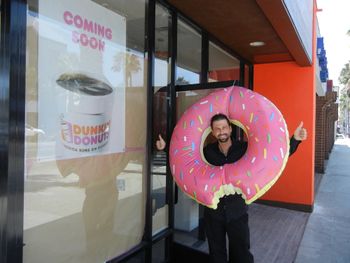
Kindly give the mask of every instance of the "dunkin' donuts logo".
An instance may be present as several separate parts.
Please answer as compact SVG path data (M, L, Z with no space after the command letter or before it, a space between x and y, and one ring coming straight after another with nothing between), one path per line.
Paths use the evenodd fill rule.
M61 135L65 148L73 151L84 152L90 152L99 150L103 148L108 142L110 130L110 121L102 124L96 125L84 125L73 123L63 119L61 119Z

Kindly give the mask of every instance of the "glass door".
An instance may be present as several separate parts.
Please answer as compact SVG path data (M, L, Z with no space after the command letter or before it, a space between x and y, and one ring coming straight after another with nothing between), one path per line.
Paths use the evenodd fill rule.
M167 127L168 105L167 94L170 81L170 58L169 45L171 20L171 16L166 8L156 3L155 32L155 55L153 97L153 135L154 141L153 145L155 145L157 140L160 140L159 135L166 143L168 140ZM168 226L168 206L166 198L166 191L167 159L166 148L162 151L154 149L153 153L152 174L152 205L153 223L152 230L154 235L167 228Z
M176 123L184 112L187 109L198 100L210 93L210 90L190 90L187 88L182 89L182 88L192 84L199 84L200 80L202 59L202 38L201 34L184 21L182 19L178 19L177 38L177 54L176 77L175 83L177 88L176 97ZM174 228L175 228L175 241L182 246L186 247L189 249L207 251L206 243L205 240L200 240L199 236L201 209L200 205L186 195L180 190L180 189L176 189L176 194Z
M207 51L203 50L203 36L183 21L179 19L178 23L177 46L176 91L176 116L178 121L183 113L199 100L214 91L211 87L220 88L222 82L222 88L228 85L238 84L241 77L241 62L217 45L210 41L208 46ZM175 206L175 241L181 245L178 254L182 253L185 258L191 258L190 254L195 258L203 258L203 260L207 260L208 247L205 235L205 227L203 221L203 206L187 196L180 189L176 192L178 197ZM239 137L240 131L238 127L235 136ZM212 140L211 136L209 136L206 142ZM200 83L200 80L204 80L208 83ZM209 67L204 69L203 64ZM207 52L204 56L203 52Z

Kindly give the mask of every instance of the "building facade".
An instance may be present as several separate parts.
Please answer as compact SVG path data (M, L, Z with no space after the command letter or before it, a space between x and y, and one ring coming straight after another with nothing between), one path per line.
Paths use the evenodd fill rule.
M237 85L256 91L270 99L283 113L291 133L303 121L310 137L290 160L280 179L260 201L311 212L314 200L315 137L316 117L316 1L275 0L215 1L98 0L62 1L35 0L31 1L1 0L1 8L0 179L0 262L175 262L183 260L182 256L196 253L195 249L185 241L204 242L202 207L179 191L172 179L168 165L168 153L156 151L155 143L160 133L169 145L173 127L184 111L195 102L216 89Z

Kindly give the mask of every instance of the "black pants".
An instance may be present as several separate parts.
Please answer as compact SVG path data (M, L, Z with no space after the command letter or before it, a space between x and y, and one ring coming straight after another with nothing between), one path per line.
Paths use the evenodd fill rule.
M254 263L254 258L250 251L250 239L248 221L248 214L246 213L237 219L232 219L231 221L227 222L226 218L221 216L216 215L205 210L210 208L205 208L204 216L205 226L209 247L211 262L216 263L227 263L226 237L226 233L229 241L229 263Z

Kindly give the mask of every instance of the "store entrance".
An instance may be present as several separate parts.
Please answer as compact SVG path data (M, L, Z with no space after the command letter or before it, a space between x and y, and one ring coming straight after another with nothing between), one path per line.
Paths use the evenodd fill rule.
M208 244L206 240L203 215L204 207L189 197L176 187L175 191L174 210L174 253L176 262L187 262L191 258L200 258L204 262L209 262L209 253ZM221 89L233 85L236 81L227 81L225 82L221 82L201 84L176 86L176 122L178 122L184 112L188 109L195 103L215 90Z
M234 85L246 86L250 85L248 73L250 73L249 66L232 55L230 51L225 49L213 39L209 38L208 33L195 26L181 16L157 2L155 11L154 62L152 125L152 145L156 144L160 134L168 146L162 151L158 151L154 146L151 159L152 197L152 231L153 237L170 229L170 240L168 250L171 259L175 262L189 262L190 258L200 259L204 262L209 261L208 246L205 235L203 219L204 208L176 187L171 175L171 170L169 166L169 147L173 130L183 113L196 102L214 90Z

